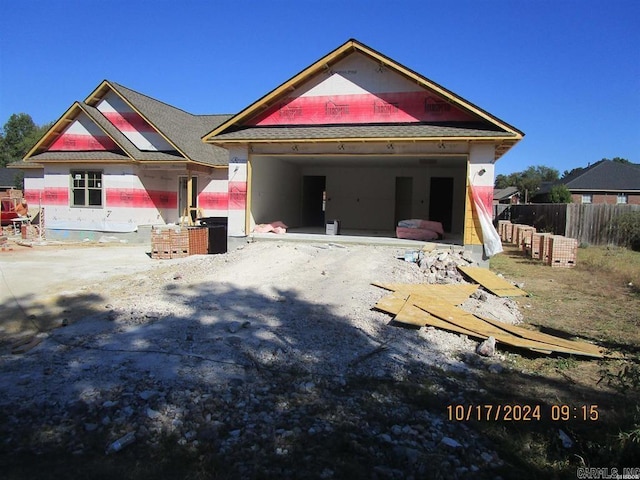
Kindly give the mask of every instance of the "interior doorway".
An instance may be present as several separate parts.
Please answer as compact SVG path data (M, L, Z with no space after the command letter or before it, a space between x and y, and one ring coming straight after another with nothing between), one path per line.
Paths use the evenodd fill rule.
M429 204L429 220L441 222L445 232L451 232L452 224L453 200L453 177L431 177L430 185Z
M326 200L326 176L308 176L303 176L302 201L302 226L313 227L324 227L325 222Z
M413 197L413 177L396 177L395 188L395 207L394 222L395 220L394 229L400 220L406 220L412 218L413 211L412 207Z

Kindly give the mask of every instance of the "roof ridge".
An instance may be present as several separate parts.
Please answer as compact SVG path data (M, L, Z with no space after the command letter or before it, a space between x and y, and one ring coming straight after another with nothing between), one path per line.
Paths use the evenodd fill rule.
M156 103L161 104L165 106L191 116L197 116L185 110L170 104L161 100L159 100L146 94L140 92L113 81L106 79L105 81L114 87L119 90L123 89L126 92L130 92L135 94L146 98Z

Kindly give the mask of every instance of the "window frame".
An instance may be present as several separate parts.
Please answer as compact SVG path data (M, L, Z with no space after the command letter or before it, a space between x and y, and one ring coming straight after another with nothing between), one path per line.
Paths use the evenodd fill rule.
M581 203L584 204L593 204L593 194L591 193L583 194L585 193L581 194Z
M70 170L70 206L73 208L104 208L104 191L103 170L90 169L82 170ZM76 191L82 191L83 203L78 203L76 196ZM91 202L99 196L99 203L93 203ZM82 185L76 186L76 181L81 181ZM77 175L82 175L82 179L76 178Z
M619 205L624 205L628 204L628 194L624 193L618 193L617 195L616 204Z

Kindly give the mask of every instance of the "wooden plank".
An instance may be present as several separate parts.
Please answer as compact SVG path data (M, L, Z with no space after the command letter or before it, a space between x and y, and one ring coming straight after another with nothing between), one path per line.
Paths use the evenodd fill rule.
M391 294L384 297L377 302L375 306L376 309L395 315L399 313L410 295L406 294L395 292Z
M528 339L517 336L495 326L491 323L477 317L454 306L432 299L433 301L426 301L420 297L416 299L412 299L412 303L418 307L435 316L461 327L472 331L483 336L493 336L497 341L511 346L528 349L538 352L554 352L570 354L581 356L589 356L599 358L604 356L600 353L593 353L571 348L551 344Z
M431 326L453 332L477 338L486 339L487 337L450 322L441 319L431 315L418 307L414 305L415 298L414 296L410 296L405 305L394 319L402 323L407 323L419 326Z
M499 342L512 346L529 349L535 352L547 354L554 352L599 358L604 358L604 351L596 345L567 339L477 316L454 306L464 301L478 287L466 285L427 285L395 284L373 284L382 288L396 291L380 300L375 307L380 310L395 315L394 321L420 327L431 326L449 331L483 339L492 336Z
M524 328L519 326L507 324L486 318L480 317L483 320L495 326L515 335L532 340L568 348L572 348L597 355L603 354L603 349L596 345L585 342L583 342L565 339L541 332Z
M527 292L526 292L494 274L489 269L477 267L467 267L459 266L458 270L485 288L492 293L500 297L527 296Z
M446 285L432 284L404 284L394 283L388 284L375 282L371 284L384 289L402 293L406 295L418 295L428 297L436 297L447 301L454 305L459 305L465 301L477 290L478 286L470 284L450 284Z

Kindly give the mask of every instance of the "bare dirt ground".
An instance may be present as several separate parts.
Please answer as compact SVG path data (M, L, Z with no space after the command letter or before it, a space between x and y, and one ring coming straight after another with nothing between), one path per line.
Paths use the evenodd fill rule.
M370 282L425 283L425 273L414 263L404 262L405 248L374 246L272 242L257 242L222 255L195 256L170 260L151 260L148 247L104 245L21 247L2 253L0 375L0 467L20 479L25 473L14 459L37 453L51 476L69 474L93 478L82 466L104 461L107 445L129 432L136 442L118 455L136 454L159 459L157 465L183 452L193 455L203 478L423 478L428 470L437 478L492 477L504 464L488 444L464 425L446 420L446 404L465 401L464 392L474 391L474 369L486 370L501 359L464 361L475 356L475 340L433 329L415 329L391 325L389 316L372 308L385 293ZM111 474L123 478L163 478L154 468L137 470L126 461ZM16 339L36 335L42 342L24 354L11 354ZM493 315L517 322L513 302L499 299ZM463 281L451 274L450 281Z

